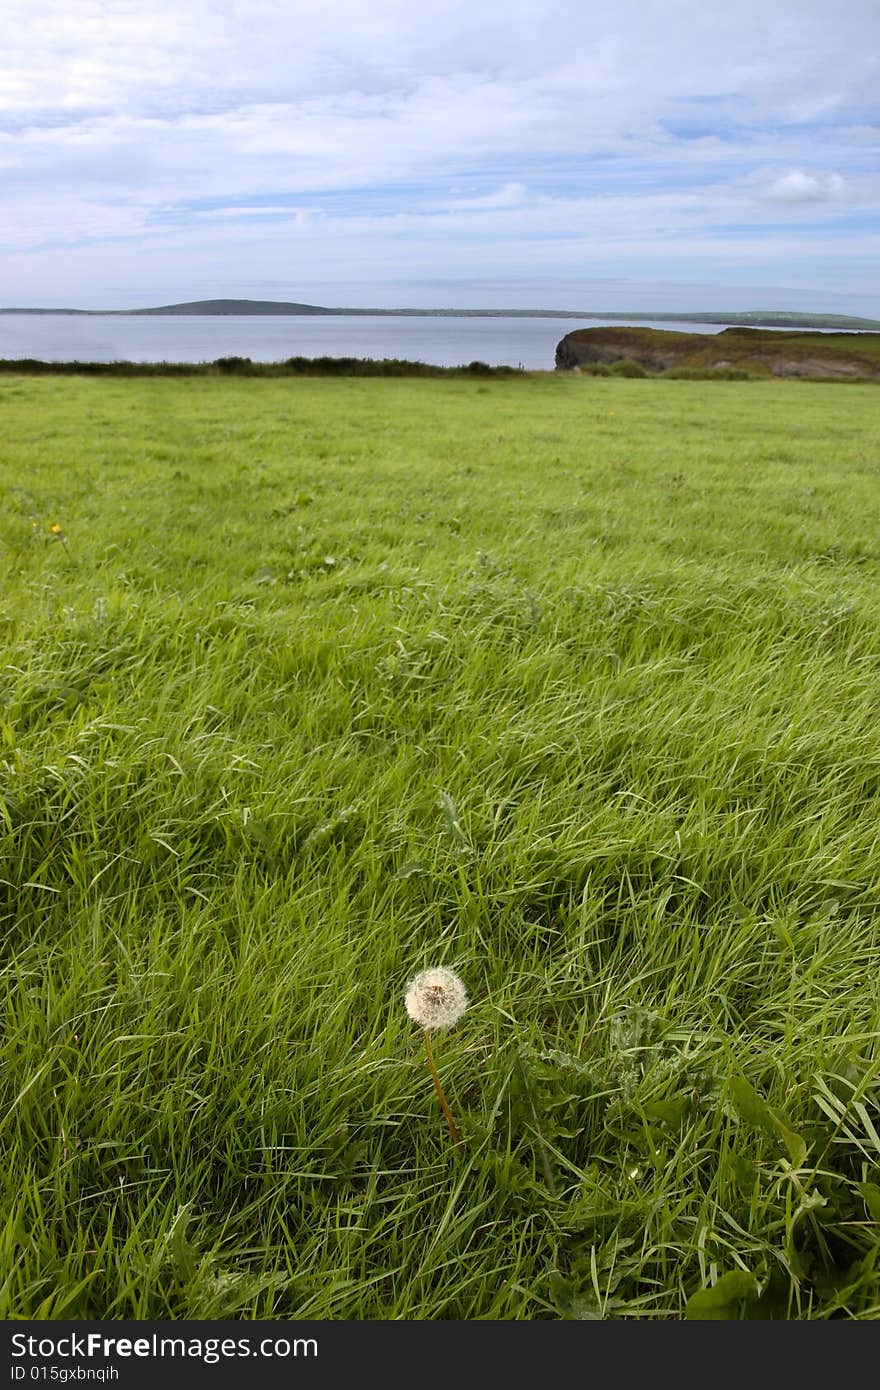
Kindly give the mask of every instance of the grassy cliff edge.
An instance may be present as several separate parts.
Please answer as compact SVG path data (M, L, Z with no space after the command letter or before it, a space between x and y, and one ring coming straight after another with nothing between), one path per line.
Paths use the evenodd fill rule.
M690 334L643 327L602 327L575 331L565 336L556 347L556 369L569 370L577 368L599 374L609 371L622 374L722 375L752 377L768 376L822 379L880 380L880 333L834 333L773 331L734 326L716 334Z

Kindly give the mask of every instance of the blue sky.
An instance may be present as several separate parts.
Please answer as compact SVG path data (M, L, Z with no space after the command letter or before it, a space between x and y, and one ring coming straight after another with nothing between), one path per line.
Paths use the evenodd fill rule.
M331 305L563 308L604 311L782 308L880 315L880 3L876 0L736 0L724 7L697 0L417 0L64 0L2 0L4 51L0 81L0 305L125 308L216 296L286 299Z

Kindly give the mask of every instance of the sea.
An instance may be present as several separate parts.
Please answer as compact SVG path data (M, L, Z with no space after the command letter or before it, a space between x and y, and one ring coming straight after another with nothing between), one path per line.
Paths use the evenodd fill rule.
M0 315L0 359L34 358L45 361L205 362L228 356L243 356L257 362L277 362L293 356L315 357L398 358L440 366L464 366L474 361L529 370L554 370L556 344L568 333L581 328L609 326L607 321L591 318L404 316L137 316L4 313ZM678 331L717 333L726 325L693 323L687 321L655 323L635 317L626 323Z

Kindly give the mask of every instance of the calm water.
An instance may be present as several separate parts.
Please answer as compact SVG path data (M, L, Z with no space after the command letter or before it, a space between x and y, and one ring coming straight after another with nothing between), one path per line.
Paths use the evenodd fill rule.
M397 317L299 316L138 317L0 314L0 359L35 358L47 361L79 361L188 362L211 361L221 356L241 355L264 363L293 356L321 356L406 359L443 366L463 365L477 359L490 365L521 366L530 370L553 370L556 344L570 331L602 324L598 319ZM713 334L724 326L669 322L650 326ZM632 318L633 325L647 322Z

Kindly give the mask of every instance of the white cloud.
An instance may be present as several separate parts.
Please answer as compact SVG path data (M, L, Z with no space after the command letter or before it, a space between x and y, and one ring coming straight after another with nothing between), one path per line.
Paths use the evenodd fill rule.
M761 197L773 202L800 204L805 203L849 203L855 200L855 191L845 178L836 173L811 172L803 169L795 169L779 177L761 191Z

